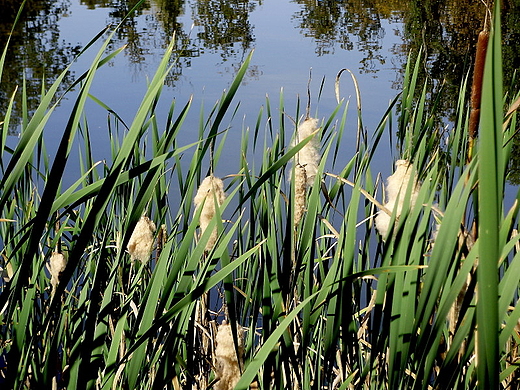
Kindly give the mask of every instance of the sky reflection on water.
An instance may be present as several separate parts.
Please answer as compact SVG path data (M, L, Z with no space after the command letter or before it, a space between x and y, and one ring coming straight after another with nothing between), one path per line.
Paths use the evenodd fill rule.
M401 59L393 55L394 46L401 42L396 32L403 28L398 22L382 21L383 33L380 40L380 56L385 60L375 62L370 73L365 70L366 53L354 49L349 51L340 48L338 42L329 47L335 54L317 54L316 40L300 32L294 17L302 7L294 2L270 0L256 6L249 19L253 37L250 47L246 49L235 43L234 54L228 55L217 49L202 49L196 57L180 58L180 71L163 94L165 118L170 100L175 99L181 107L193 94L194 103L184 129L180 135L179 144L186 144L195 140L199 124L199 114L202 104L207 112L230 84L243 58L254 48L254 53L251 65L235 101L240 107L237 119L230 126L227 142L232 158L224 159L217 169L222 174L235 173L238 163L242 126L253 127L261 107L265 105L268 95L275 110L278 105L280 91L283 87L287 115L295 117L298 95L302 100L302 110L306 103L308 77L312 68L311 96L312 112L320 118L328 117L337 105L334 95L334 78L341 68L350 68L356 73L361 91L365 124L369 130L373 130L381 118L389 102L396 94L395 86ZM163 32L150 30L157 22L150 19L157 18L152 9L136 18L133 28L140 34L140 43L150 43L141 48L142 57L138 62L128 50L98 71L91 93L109 106L128 123L132 118L146 89L146 80L152 76L164 52ZM81 45L101 30L110 18L110 8L89 8L73 0L67 16L60 20L60 37L68 42ZM95 104L89 103L87 110L90 130L102 138L106 137L106 113ZM203 26L192 26L193 8L186 4L184 14L177 19L187 37L200 37ZM341 89L344 98L355 97L352 81L344 76ZM351 112L351 132L346 134L345 143L350 148L354 144L356 123L354 110ZM88 68L93 57L93 53L83 57L73 67L77 74ZM110 152L107 142L100 142L95 151L99 159L105 159ZM52 118L51 128L59 129L62 125L59 114ZM66 102L59 109L66 117L69 109ZM323 77L325 81L322 95L318 103L318 94ZM345 155L349 160L354 151L348 150ZM58 129L55 134L57 140L61 136Z

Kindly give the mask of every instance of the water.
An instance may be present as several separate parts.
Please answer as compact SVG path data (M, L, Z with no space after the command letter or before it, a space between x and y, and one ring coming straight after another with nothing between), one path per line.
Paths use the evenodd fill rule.
M236 172L242 127L254 127L258 112L268 96L273 107L277 107L279 93L283 88L288 116L295 116L298 96L306 105L309 74L312 69L311 94L311 113L319 118L328 117L335 107L334 79L339 69L350 68L357 78L361 94L364 125L369 135L374 131L389 103L398 93L408 54L423 45L428 56L425 72L435 84L450 79L454 88L469 69L475 38L482 25L484 10L481 4L434 2L428 7L419 2L269 0L257 1L173 0L169 2L150 0L117 32L111 49L128 44L124 52L98 71L91 93L120 115L126 123L130 123L146 90L147 80L152 77L169 41L175 33L178 61L162 95L163 123L170 101L175 100L180 108L193 95L193 105L178 144L187 144L196 138L201 107L207 112L230 84L244 58L254 49L254 54L249 70L235 100L240 106L236 120L229 124L227 145L230 155L215 170L221 175ZM71 59L75 53L108 24L117 24L131 7L127 1L87 1L71 0L60 3L40 2L28 5L28 14L20 25L18 39L13 43L14 53L7 84L0 98L3 108L14 84L21 84L22 69L26 69L28 79L36 97L40 90L42 74L51 82ZM90 101L86 110L91 132L96 140L95 157L100 160L109 158L106 111ZM355 94L352 81L345 72L341 82L341 96L351 101L343 154L347 161L352 155L356 129ZM46 131L50 152L61 136L73 99L61 102ZM514 7L509 9L503 28L509 40L505 61L506 66L514 67L519 61L514 27L519 11ZM99 44L73 64L73 77L88 69ZM386 176L391 170L392 150L387 138L388 148L380 148L380 169ZM446 118L453 115L454 98L442 103ZM12 17L6 12L0 19L4 31L10 28ZM13 13L18 3L8 3ZM325 79L323 89L319 97L321 80ZM456 88L446 94L456 96Z
M203 21L198 13L201 2L185 2L176 20L177 39L187 41L188 50L193 56L181 57L175 73L163 93L165 111L173 98L182 106L193 94L194 103L179 144L191 142L198 128L199 112L202 103L208 111L232 81L241 62L250 51L254 49L253 61L235 101L240 103L239 120L231 125L228 141L230 149L237 152L243 125L253 126L259 111L268 95L276 108L280 91L283 87L288 115L296 116L296 102L299 95L305 107L309 74L312 68L311 94L312 112L321 118L328 116L337 104L334 95L334 78L341 68L351 68L358 77L367 129L374 128L389 102L397 92L392 87L399 76L397 67L402 61L391 52L401 39L393 32L402 30L402 24L389 20L382 20L379 43L379 55L384 61L371 62L368 67L363 62L367 55L361 49L360 37L351 36L354 45L351 50L342 49L333 39L319 42L299 25L298 13L302 11L302 6L292 1L269 0L269 1L234 2L238 10L244 3L249 5L247 33L233 37L221 31L226 43L212 45L210 38L200 38L208 33L210 21ZM152 1L146 9L127 26L123 27L114 44L114 48L129 42L129 47L107 66L98 71L91 93L118 113L129 124L145 92L147 79L152 77L172 31L161 30L161 20L164 16L161 6ZM98 2L87 4L73 0L56 17L55 40L65 46L82 47L110 22L114 22L114 8ZM72 103L72 99L63 102L52 117L46 134L51 144L58 142ZM95 104L89 103L86 110L90 129L97 138L106 139L106 113ZM96 50L92 50L74 63L73 70L77 76L88 68ZM342 97L355 96L352 82L345 76L342 82ZM108 142L99 142L95 149L98 160L109 157ZM317 99L322 78L326 78L319 105ZM233 172L237 167L221 167L223 171ZM318 48L326 43L327 54ZM353 121L352 136L356 125ZM50 79L55 75L46 75Z

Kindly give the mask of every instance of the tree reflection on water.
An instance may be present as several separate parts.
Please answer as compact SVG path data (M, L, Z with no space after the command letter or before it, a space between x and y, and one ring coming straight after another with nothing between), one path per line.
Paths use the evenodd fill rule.
M194 24L197 26L202 26L202 31L196 35L201 48L221 52L222 57L228 57L235 54L241 55L249 50L254 39L253 28L249 21L249 14L256 9L256 1L230 0L225 1L217 0L198 0L193 2L192 6L194 11ZM234 49L236 44L239 44L238 50Z
M0 113L2 120L10 98L17 86L21 86L25 76L29 111L33 110L39 101L44 79L47 86L59 75L79 52L80 48L75 45L65 43L59 39L59 20L67 13L68 2L30 1L25 5L21 23L14 28L5 61L0 88ZM4 48L6 44L18 11L20 2L16 1L0 0L0 48ZM22 116L20 104L16 104L13 110L12 117L21 120ZM68 74L60 86L61 91L73 81L73 74Z

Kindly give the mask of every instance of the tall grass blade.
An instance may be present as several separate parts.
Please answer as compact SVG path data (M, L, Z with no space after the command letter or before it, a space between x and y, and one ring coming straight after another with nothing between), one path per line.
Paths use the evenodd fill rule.
M500 240L499 234L502 217L502 203L504 196L504 175L505 163L502 158L503 138L502 134L503 112L501 35L500 1L496 1L494 11L494 21L490 36L485 64L482 95L482 99L479 159L479 229L480 252L477 273L478 286L477 291L477 365L478 389L499 389L499 343L498 280L497 261L500 255L500 249L503 244Z

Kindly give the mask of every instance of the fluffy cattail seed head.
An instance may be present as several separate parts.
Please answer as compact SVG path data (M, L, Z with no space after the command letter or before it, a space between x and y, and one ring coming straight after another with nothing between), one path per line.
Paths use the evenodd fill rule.
M49 260L49 271L51 275L52 296L54 296L55 291L58 284L60 280L61 274L65 269L67 264L67 261L65 257L62 253L53 252Z
M234 389L241 375L241 367L243 367L243 354L244 350L243 337L243 333L241 327L237 324L237 345L235 345L233 338L231 326L224 322L218 329L215 341L216 343L214 363L216 374L219 379L214 386L214 390L230 390Z
M403 197L412 177L411 176L413 170L413 166L409 161L405 160L397 160L395 164L396 168L394 173L390 176L387 179L386 191L387 201L393 199L395 200L398 196L400 192L402 197ZM414 202L416 197L418 191L415 191L417 184L417 179L415 175L413 178L413 184L412 195L416 196L412 199Z
M381 210L377 215L374 221L376 229L383 238L383 240L387 236L389 229L390 231L390 226L391 216L385 212ZM395 205L395 199L392 199L383 205L392 213Z
M216 208L215 200L220 207L224 203L225 199L224 186L223 181L219 178L210 175L203 180L199 187L194 200L195 208L198 209L202 206L199 223L202 236L215 214ZM211 235L206 245L206 251L210 251L215 245L218 235L216 226L211 233Z
M313 185L318 170L320 158L319 141L315 134L314 136L295 156L295 163L299 164L305 168L307 180L307 186ZM304 140L306 138L310 136L318 130L318 119L312 118L307 118L298 126L293 144L293 146Z
M155 223L146 216L142 216L136 225L128 243L127 248L132 261L138 260L144 263L148 261L152 252L154 243L154 233L156 229Z
M412 190L409 204L411 208L414 206L419 192L420 187L415 174L412 178L413 166L408 160L399 160L395 162L396 168L395 172L387 178L387 184L385 189L386 193L386 202L384 205L392 214L395 210L396 219L401 215L408 186L412 184ZM377 230L382 237L386 238L387 234L390 229L390 224L391 216L381 210L375 218L375 225Z
M295 169L294 176L295 174L294 182L295 186L294 191L294 226L297 226L301 220L306 209L306 201L307 179L306 169L299 164L295 164Z

